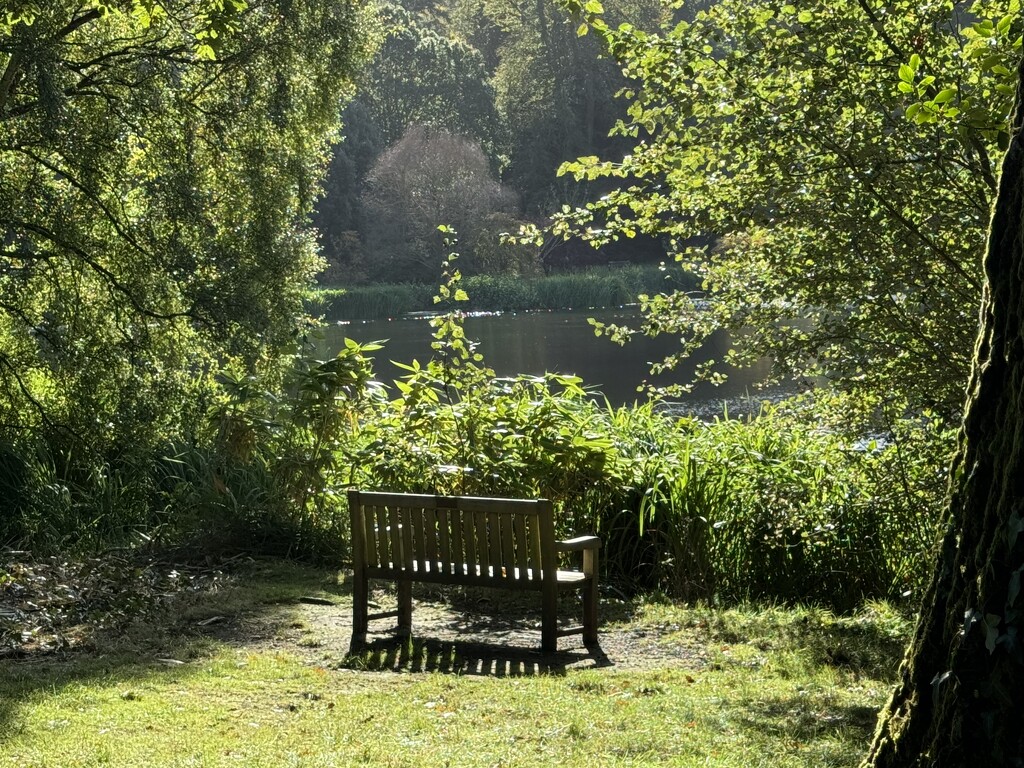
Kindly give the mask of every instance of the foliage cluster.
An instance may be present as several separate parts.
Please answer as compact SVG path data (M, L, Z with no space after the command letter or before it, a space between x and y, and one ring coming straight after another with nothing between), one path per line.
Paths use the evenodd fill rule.
M264 372L295 332L306 285L320 263L309 221L330 139L337 135L339 106L352 91L352 74L363 51L361 12L355 2L252 0L189 0L94 2L21 3L0 27L0 414L0 438L21 458L11 463L34 465L41 489L84 485L126 498L125 507L144 509L147 486L159 483L145 457L161 455L163 443L197 440L214 389L210 372L223 365ZM58 518L77 503L56 493L33 514Z

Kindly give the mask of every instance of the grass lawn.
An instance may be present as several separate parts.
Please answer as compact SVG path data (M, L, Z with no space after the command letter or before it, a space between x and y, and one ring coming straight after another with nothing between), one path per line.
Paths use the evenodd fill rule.
M907 630L907 621L882 605L841 620L817 610L686 608L655 601L605 600L602 645L609 645L601 664L579 647L560 655L567 663L547 664L529 648L493 649L489 664L472 668L454 659L466 650L456 642L431 655L418 640L349 658L344 628L350 609L346 583L336 574L280 563L258 563L221 582L217 589L187 595L162 612L108 636L98 635L89 650L0 662L0 768L71 768L75 766L574 766L665 765L688 766L856 766L873 729L876 711L886 698ZM427 635L463 610L428 594L417 605Z

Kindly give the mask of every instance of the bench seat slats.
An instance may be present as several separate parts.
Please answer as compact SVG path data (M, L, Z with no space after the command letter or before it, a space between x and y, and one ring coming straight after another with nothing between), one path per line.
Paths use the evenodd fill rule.
M490 567L484 570L479 565L460 564L459 574L455 576L444 570L444 564L439 562L413 563L411 568L396 568L390 563L384 566L367 567L366 572L370 577L388 580L414 575L416 581L430 581L434 583L462 584L467 576L486 581L488 585L502 588L517 589L525 582L525 588L537 590L541 588L539 578L535 578L532 569L527 569L527 574L522 574L519 568L507 569L499 567L497 571ZM573 585L581 583L588 577L580 571L559 569L556 573L556 581L562 585Z

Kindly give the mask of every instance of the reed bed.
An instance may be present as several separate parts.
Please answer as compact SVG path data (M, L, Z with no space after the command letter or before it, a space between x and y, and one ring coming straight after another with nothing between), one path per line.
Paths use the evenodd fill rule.
M582 272L558 274L535 278L526 278L510 275L479 275L464 277L463 285L471 298L461 307L467 311L484 311L497 312L615 307L637 302L638 295L695 288L695 280L689 276L663 270L655 265L636 265L614 268L600 268ZM319 288L311 297L311 307L314 312L323 314L328 321L389 319L411 312L433 311L436 286L425 284L382 284L364 286Z

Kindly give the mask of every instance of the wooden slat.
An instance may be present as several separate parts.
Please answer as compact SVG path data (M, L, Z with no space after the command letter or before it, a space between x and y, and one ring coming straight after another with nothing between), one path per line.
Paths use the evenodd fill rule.
M438 558L440 562L440 568L443 573L451 573L451 565L452 561L451 552L451 519L452 513L448 510L442 509L436 511L435 516L437 528Z
M376 520L375 531L374 536L379 555L379 565L386 568L391 561L388 535L389 523L386 507L378 506L373 506L373 513Z
M427 573L425 574L415 574L409 580L421 583L430 583L469 586L498 587L515 591L530 591L537 592L542 591L543 582L539 581L520 582L513 580L505 580L497 583L492 577L485 577L475 574L460 574L455 575L435 573ZM366 573L367 577L373 579L396 579L396 573L391 569L376 568L372 569L367 568ZM400 582L406 580L404 575L399 577Z
M401 520L402 562L402 569L408 572L412 572L413 568L414 558L412 528L412 510L406 506L399 509L399 516Z
M541 580L542 574L541 537L539 519L535 517L527 520L530 531L528 535L529 547L529 555L531 574L533 580Z
M503 558L503 551L501 537L502 536L500 515L492 512L487 514L489 546L489 557L491 566L493 569L495 578L502 578L502 573L501 569L504 565Z
M367 565L377 566L379 562L377 547L376 528L374 517L374 507L370 507L360 504L355 516L353 516L353 528L358 526L361 536L362 549L361 554Z
M392 505L387 507L389 551L391 567L395 570L401 570L402 564L401 522L399 513L400 507Z
M460 565L465 562L463 541L464 535L463 531L462 514L459 510L452 510L445 512L449 517L450 543L450 551L449 560L452 565L452 572L457 574L462 572Z
M477 562L477 549L475 545L476 537L474 522L474 514L464 510L460 510L462 517L462 525L464 557L464 562L467 566L463 568L463 573L467 575L474 573L473 564Z
M521 515L514 515L511 518L515 535L515 544L516 564L518 571L518 580L521 582L529 580L529 542L527 536L527 518Z
M506 514L501 516L500 522L501 528L501 543L502 553L501 557L502 561L502 565L505 570L505 578L514 580L516 564L514 545L515 532L513 524L513 520L519 515Z
M424 572L428 570L425 544L426 532L424 526L424 517L425 509L421 507L415 507L409 510L410 535L412 550L412 557L409 565L419 572Z
M438 569L440 528L438 518L438 512L430 508L424 508L422 512L422 521L424 532L424 542L425 546L424 553L425 561L428 565L427 570L434 571Z
M480 573L486 576L489 572L489 567L491 563L487 526L488 524L486 512L475 511L472 515L474 523L476 556L475 560L469 562L474 562L480 566Z
M480 497L458 497L361 491L360 495L365 505L420 507L427 507L439 509L461 509L472 512L499 512L515 510L522 514L537 514L537 501L533 500Z

